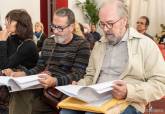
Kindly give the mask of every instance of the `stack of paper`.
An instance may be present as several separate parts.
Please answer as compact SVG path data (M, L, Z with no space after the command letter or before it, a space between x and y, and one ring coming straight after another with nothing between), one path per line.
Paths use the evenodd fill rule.
M85 86L73 85L59 86L55 88L67 95L71 97L74 97L81 100L94 105L99 105L106 101L107 99L108 101L111 97L112 83L112 81L107 81L109 82L100 83L95 85Z
M36 75L34 75L19 77L14 77L4 76L0 76L0 85L4 85L8 86L10 90L9 90L10 92L19 91L31 89L43 88L38 80L40 78L38 77L40 74Z

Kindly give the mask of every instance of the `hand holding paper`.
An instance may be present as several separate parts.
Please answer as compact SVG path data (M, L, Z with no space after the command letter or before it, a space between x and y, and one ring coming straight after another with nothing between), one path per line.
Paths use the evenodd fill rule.
M55 86L57 82L56 78L53 77L48 74L42 74L42 72L39 76L40 80L39 78L39 81L44 88L46 89L50 87L55 87Z
M112 86L113 90L112 88L112 96L115 98L120 100L121 99L125 99L127 94L127 88L126 83L122 80L117 80L113 82L114 84Z
M107 82L101 83L89 86L70 85L66 86L62 86L56 87L56 88L70 97L67 98L58 104L58 107L66 109L78 110L83 111L101 113L108 113L106 112L110 110L109 109L114 107L120 105L119 109L118 110L122 112L128 105L128 103L124 100L119 100L111 97L111 95L114 87L115 92L116 91L121 90L120 94L122 92L121 88L124 87L125 87L125 83L118 81L115 82L114 80L113 82L109 81ZM120 86L122 86L121 87L117 87Z
M59 86L55 88L67 95L71 97L74 97L83 101L90 103L97 102L99 101L101 103L106 101L106 100L111 98L111 94L112 86L111 88L112 84L113 86L112 81L108 81L108 82L101 83L93 85L87 86L72 85L60 86Z
M16 77L4 76L0 76L0 85L5 85L9 87L11 89L9 90L10 92L19 91L31 89L43 88L44 87L40 84L39 79L39 75L41 74L37 74L37 75L24 76L20 77Z

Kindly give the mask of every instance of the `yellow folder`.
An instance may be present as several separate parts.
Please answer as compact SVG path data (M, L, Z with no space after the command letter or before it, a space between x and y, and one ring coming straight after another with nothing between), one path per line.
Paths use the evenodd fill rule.
M114 99L114 98L107 101L100 106L92 106L85 102L72 97L69 97L65 99L59 103L57 107L60 108L75 110L84 111L99 113L104 113L104 114L110 109L118 105L122 105L120 107L120 111L121 110L123 111L128 105L128 103L124 100L120 100Z

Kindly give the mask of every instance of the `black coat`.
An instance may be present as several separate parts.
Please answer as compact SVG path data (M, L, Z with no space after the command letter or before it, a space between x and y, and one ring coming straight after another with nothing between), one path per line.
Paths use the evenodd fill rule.
M8 41L0 41L0 69L11 68L19 68L17 67L21 66L25 67L29 69L35 66L36 62L37 62L38 56L37 48L35 44L32 40L27 40L23 41L18 38L19 37L15 35L10 37L6 40Z

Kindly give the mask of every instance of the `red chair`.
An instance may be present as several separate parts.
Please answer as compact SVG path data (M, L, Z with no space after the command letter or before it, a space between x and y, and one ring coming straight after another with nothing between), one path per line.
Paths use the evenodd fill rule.
M165 61L165 44L158 44L158 46L160 50L161 51Z
M146 106L146 109L144 114L165 114L165 97L162 98L162 99L155 101L154 101L150 103Z

